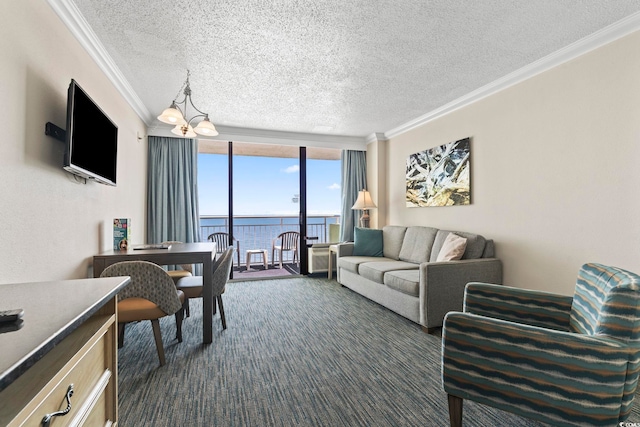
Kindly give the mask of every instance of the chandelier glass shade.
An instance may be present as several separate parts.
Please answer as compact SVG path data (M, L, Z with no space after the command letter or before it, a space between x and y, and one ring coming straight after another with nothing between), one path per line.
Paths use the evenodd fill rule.
M190 82L189 81L190 73L187 69L187 77L177 96L172 102L169 108L165 109L157 119L165 124L175 125L171 132L179 136L190 138L196 137L197 135L206 136L216 136L218 133L214 125L211 123L207 114L196 108L192 101L191 96ZM189 105L198 113L189 119L187 112ZM191 126L195 119L203 118L195 127ZM180 101L176 101L181 92L185 97Z

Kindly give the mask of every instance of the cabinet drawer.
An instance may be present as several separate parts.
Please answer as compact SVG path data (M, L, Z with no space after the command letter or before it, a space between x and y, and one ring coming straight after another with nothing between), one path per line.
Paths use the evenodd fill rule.
M68 425L70 421L78 415L78 411L90 396L92 391L107 368L105 354L105 340L99 338L73 366L69 366L69 371L64 377L43 400L26 421L26 425L37 426L45 415L67 408L66 396L69 385L73 383L73 394L71 398L71 411L63 417L54 417L51 422L51 426L55 427Z
M73 425L73 421L83 420L94 407L100 393L106 395L105 419L98 425L105 425L107 418L117 420L117 379L115 327L115 315L94 315L84 323L26 372L0 393L0 425L12 427L23 426L41 426L43 417L48 414L66 409L67 405L66 396L69 384L73 384L74 391L71 400L71 409L67 415L53 418L50 425L54 427ZM95 391L101 386L100 392Z
M90 412L84 424L87 426L100 426L111 425L106 412L106 397L104 393L102 393L99 398L92 410Z

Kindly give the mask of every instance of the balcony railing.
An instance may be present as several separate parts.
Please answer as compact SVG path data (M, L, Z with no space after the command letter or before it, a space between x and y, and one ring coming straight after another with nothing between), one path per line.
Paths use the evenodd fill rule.
M298 215L286 216L273 216L265 215L263 216L234 216L233 235L239 243L241 263L245 263L245 251L251 249L267 249L270 263L272 242L280 233L287 231L300 231ZM339 215L324 216L308 215L307 220L307 237L319 237L312 243L324 243L329 242L329 224L336 224L339 220ZM216 232L228 232L229 222L227 216L200 216L200 235L201 241L206 241L209 235Z

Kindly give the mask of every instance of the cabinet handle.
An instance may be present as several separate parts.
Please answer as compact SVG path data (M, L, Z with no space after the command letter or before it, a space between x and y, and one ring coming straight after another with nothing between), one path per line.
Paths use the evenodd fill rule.
M74 392L73 388L73 384L69 384L66 395L67 404L67 408L61 411L59 411L45 415L41 422L43 427L49 427L52 419L57 416L65 416L70 412L71 408L71 398Z

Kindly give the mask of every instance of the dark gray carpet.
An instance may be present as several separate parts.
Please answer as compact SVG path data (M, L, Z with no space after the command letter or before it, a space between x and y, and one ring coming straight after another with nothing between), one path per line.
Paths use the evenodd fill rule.
M179 345L175 339L175 321L171 316L161 321L167 361L165 367L159 367L149 322L130 325L125 338L125 347L119 351L120 426L323 426L448 426L447 399L440 382L440 338L425 333L415 324L331 281L321 278L292 278L275 280L236 282L228 284L224 299L228 329L223 332L218 315L214 320L214 343L202 346L202 313L201 300L192 301L191 317L186 319L183 327L184 341ZM464 423L466 427L506 426L533 427L541 424L470 402L465 402ZM635 412L630 421L640 421Z

